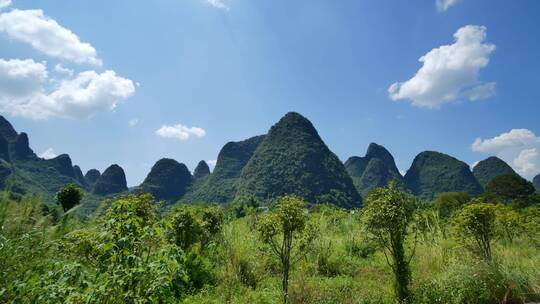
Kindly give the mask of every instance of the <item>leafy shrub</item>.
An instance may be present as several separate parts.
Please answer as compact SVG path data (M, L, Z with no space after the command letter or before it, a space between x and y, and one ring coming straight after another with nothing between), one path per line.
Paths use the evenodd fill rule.
M491 261L492 257L492 242L495 232L495 206L491 204L481 203L467 205L459 211L454 219L455 230L458 237L463 241L464 245L474 253L478 255L487 261Z

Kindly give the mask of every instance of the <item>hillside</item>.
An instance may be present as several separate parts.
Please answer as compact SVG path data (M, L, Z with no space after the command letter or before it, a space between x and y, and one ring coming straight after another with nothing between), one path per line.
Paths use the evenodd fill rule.
M47 160L37 157L30 147L28 135L25 133L18 133L7 119L1 116L0 117L0 183L4 189L15 193L22 194L30 193L38 195L42 197L46 203L53 203L54 199L54 194L64 185L70 183L75 183L85 188L85 184L80 178L79 173L73 165L71 159L67 154L63 154L51 159Z
M277 123L272 127L251 158L241 173L238 183L238 196L251 195L263 199L270 199L286 194L293 194L303 198L312 203L331 203L348 208L360 206L361 199L343 165L336 155L329 150L309 120L297 113L292 112L287 114Z
M395 180L399 183L403 183L403 178L398 170L393 157L387 149L382 146L372 142L369 146L365 156L361 157L354 156L349 158L345 163L345 167L348 173L351 177L356 188L362 197L364 197L374 188L387 185L390 180Z
M264 138L264 135L260 135L238 142L229 142L219 152L216 165L213 172L205 177L195 182L192 188L181 200L191 202L211 202L224 203L232 201L236 195L237 187L237 182L241 171L252 156L255 150Z
M106 169L97 180L93 188L92 192L95 194L104 196L113 194L117 194L128 190L127 186L126 177L123 169L117 164L113 164Z
M518 174L505 162L497 157L489 157L475 165L473 169L473 174L476 178L482 187L485 188L488 183L494 178L501 175L512 174Z
M540 192L540 174L539 174L535 176L533 180L533 184L537 192Z
M465 163L450 156L442 153L430 151L425 151L416 156L410 168L407 172L404 178L407 187L417 196L423 199L433 199L438 193L447 192L466 192L472 195L480 194L483 191L481 186L470 170L469 166Z
M143 182L139 187L140 190L151 193L156 199L171 203L175 202L183 196L191 185L192 181L192 177L187 167L183 163L179 163L175 160L166 158L162 158L156 162Z

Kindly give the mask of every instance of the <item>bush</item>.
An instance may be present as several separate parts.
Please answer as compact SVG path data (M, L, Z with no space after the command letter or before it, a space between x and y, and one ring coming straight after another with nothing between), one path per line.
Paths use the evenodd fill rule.
M474 253L478 255L487 261L492 261L492 242L495 232L495 205L483 203L469 204L459 211L454 219L455 230L458 237L463 241L464 245Z

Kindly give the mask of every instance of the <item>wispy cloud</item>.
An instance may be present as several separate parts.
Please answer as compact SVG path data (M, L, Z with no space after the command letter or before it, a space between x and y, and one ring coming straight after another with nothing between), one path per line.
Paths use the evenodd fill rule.
M184 125L180 124L176 124L174 125L164 125L155 132L158 136L165 138L170 138L177 139L181 141L187 140L193 136L201 138L205 136L206 134L205 130L201 128L197 127L188 127Z
M138 125L139 121L139 119L137 118L135 118L128 121L129 128L130 127L134 127Z
M227 6L223 0L205 0L205 2L215 8L227 11L231 10L230 9L230 7L228 5Z
M54 150L53 148L49 148L47 149L38 155L40 158L47 159L51 159L57 157L57 155Z
M445 11L459 2L459 0L436 0L436 5L437 9L439 12L443 12Z

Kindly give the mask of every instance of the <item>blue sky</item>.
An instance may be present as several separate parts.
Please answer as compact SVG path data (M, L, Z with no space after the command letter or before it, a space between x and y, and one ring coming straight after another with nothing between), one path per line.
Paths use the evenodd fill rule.
M540 94L537 88L540 78L540 18L540 2L533 0L510 1L496 0L438 0L418 0L408 1L250 0L62 1L0 0L0 110L18 129L29 134L31 147L44 157L67 152L84 171L93 168L101 170L116 162L125 169L129 186L142 181L156 160L170 156L193 169L199 160L215 160L221 147L228 141L239 140L263 133L288 111L297 111L311 120L329 147L343 160L353 155L363 155L370 141L382 144L392 152L400 169L407 170L415 155L424 150L438 150L472 164L491 155L498 155L529 179L540 172Z

